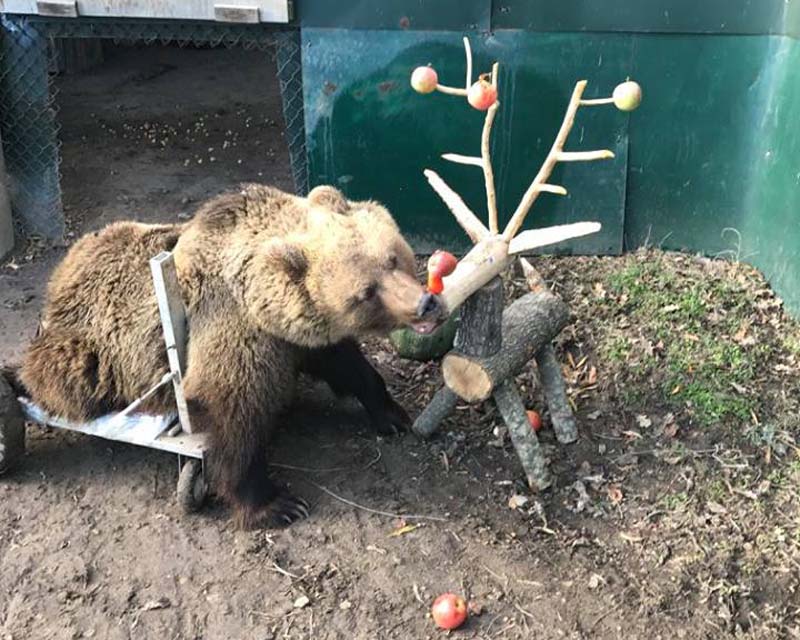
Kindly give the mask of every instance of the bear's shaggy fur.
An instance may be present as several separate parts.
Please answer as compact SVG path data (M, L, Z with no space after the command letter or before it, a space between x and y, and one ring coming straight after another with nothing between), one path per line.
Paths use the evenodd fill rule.
M240 523L248 527L267 518L290 521L304 512L304 506L267 478L267 444L276 422L291 402L298 373L305 372L327 381L336 393L353 395L361 401L377 428L384 431L406 424L407 416L388 394L382 379L364 357L353 338L385 332L398 325L412 322L424 291L414 276L414 256L387 210L374 202L350 202L333 187L317 187L304 199L261 185L245 185L242 190L209 200L185 225L160 225L120 222L79 239L59 265L49 281L40 334L32 341L19 373L21 383L34 401L52 413L78 421L123 408L159 381L168 367L148 261L161 251L172 251L187 317L189 337L184 385L193 426L209 433L212 477L218 493L233 503ZM168 411L174 407L171 390L166 389L145 405L148 412Z

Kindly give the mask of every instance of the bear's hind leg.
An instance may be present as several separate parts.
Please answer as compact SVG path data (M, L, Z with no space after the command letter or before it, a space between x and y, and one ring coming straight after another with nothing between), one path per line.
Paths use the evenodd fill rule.
M399 430L407 430L410 425L410 419L407 413L391 396L382 377L365 356L355 341L348 339L331 346L306 350L302 371L327 383L337 395L355 397L364 406L376 431L383 434L396 434Z
M72 420L81 420L102 416L114 408L114 384L110 370L103 366L98 350L76 332L46 330L39 334L30 345L19 373L19 380L33 401L55 415Z

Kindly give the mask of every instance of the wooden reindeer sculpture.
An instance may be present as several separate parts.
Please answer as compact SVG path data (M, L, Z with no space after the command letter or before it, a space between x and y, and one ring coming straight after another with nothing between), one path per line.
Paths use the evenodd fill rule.
M582 222L519 232L533 204L542 192L567 195L565 187L547 183L558 162L592 161L615 158L611 150L587 151L564 151L579 107L614 103L620 110L633 111L641 101L641 88L631 80L617 86L611 98L583 100L587 81L579 81L575 86L560 129L541 168L526 191L504 230L500 233L490 150L491 131L499 105L497 94L498 63L473 84L470 41L464 37L467 69L465 89L440 85L434 68L418 67L411 76L412 87L420 93L440 92L466 98L473 107L487 111L481 138L481 157L444 153L444 160L482 168L485 183L488 227L483 224L458 195L432 169L423 173L475 245L460 261L452 273L444 279L439 301L448 314L461 307L461 318L453 350L444 357L442 368L445 384L414 423L414 432L428 438L444 418L452 412L459 397L468 402L479 402L493 397L507 426L531 488L538 491L552 484L548 467L513 380L529 361L535 358L556 436L562 444L576 441L577 430L560 369L551 342L568 322L569 312L562 300L550 292L531 264L520 255L526 251L597 232L602 226L596 222ZM503 289L500 275L518 256L531 292L504 308Z

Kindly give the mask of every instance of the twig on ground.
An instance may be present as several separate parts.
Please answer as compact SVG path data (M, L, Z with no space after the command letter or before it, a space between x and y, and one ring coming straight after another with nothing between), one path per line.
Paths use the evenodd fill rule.
M299 579L300 577L283 569L273 560L273 566L268 568L269 570L274 571L291 579Z
M412 514L398 514L369 508L349 500L333 492L329 489L310 480L306 479L306 481L333 498L343 503L363 511L383 516L407 520L417 519L418 520L426 520L446 522L447 518L439 516L420 515Z

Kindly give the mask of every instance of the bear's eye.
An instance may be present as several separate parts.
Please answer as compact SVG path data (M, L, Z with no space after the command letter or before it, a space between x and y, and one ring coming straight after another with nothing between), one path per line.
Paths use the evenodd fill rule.
M398 260L396 255L393 255L389 257L387 265L389 270L394 270L396 269L398 264Z
M369 301L373 299L377 293L378 287L376 283L372 283L365 289L363 291L360 297L362 301Z

